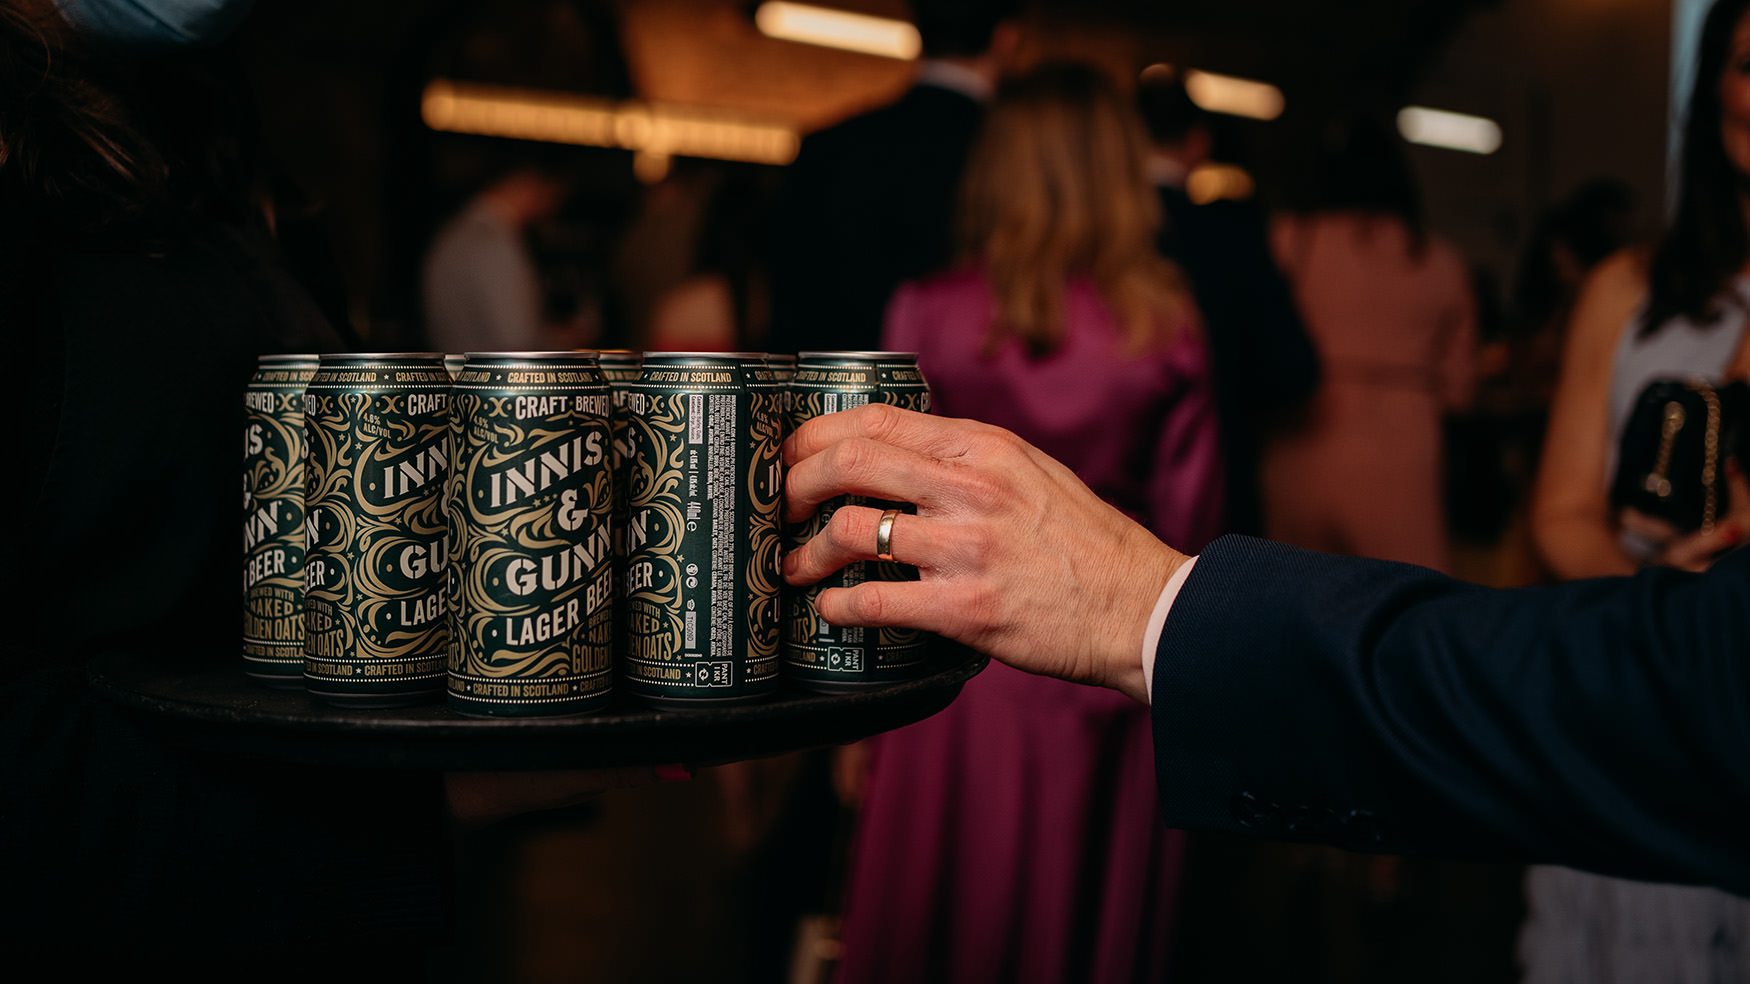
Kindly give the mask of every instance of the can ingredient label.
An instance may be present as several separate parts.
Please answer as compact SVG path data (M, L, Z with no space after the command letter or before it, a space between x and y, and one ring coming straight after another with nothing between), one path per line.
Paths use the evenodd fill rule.
M628 477L627 684L642 695L666 699L723 700L771 693L777 683L779 548L777 522L781 491L779 396L768 369L729 365L648 370L631 398L633 463Z

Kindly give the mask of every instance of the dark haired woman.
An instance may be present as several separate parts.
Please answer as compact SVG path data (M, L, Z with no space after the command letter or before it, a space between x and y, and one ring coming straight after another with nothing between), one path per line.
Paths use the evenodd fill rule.
M1669 226L1652 248L1630 247L1603 261L1585 280L1572 314L1531 507L1533 542L1551 573L1565 580L1626 573L1651 564L1699 569L1741 543L1750 526L1750 493L1741 476L1731 477L1732 511L1709 531L1683 535L1644 515L1610 508L1607 491L1620 434L1637 394L1655 376L1703 376L1714 382L1749 377L1750 241L1748 234L1750 160L1750 0L1720 0L1704 22L1684 138L1678 207ZM1561 868L1533 868L1527 878L1528 919L1520 938L1520 954L1528 983L1652 980L1690 984L1750 981L1750 902L1709 889L1612 880ZM1563 776L1554 781L1583 782L1585 777Z
M1305 213L1280 216L1272 227L1272 244L1326 372L1320 389L1300 421L1280 432L1266 451L1263 469L1267 536L1310 549L1410 562L1444 571L1450 567L1442 498L1441 426L1443 413L1466 407L1475 389L1476 305L1466 265L1455 248L1423 229L1414 187L1397 138L1369 119L1355 122L1318 160L1314 207Z

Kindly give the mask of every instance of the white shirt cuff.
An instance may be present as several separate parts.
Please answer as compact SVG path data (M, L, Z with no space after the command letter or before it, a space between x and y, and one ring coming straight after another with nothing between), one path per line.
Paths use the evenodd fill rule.
M1146 690L1152 706L1154 668L1157 646L1172 605L1189 575L1197 559L1194 555L1180 565L1163 589L1152 612L1146 628L1141 655Z

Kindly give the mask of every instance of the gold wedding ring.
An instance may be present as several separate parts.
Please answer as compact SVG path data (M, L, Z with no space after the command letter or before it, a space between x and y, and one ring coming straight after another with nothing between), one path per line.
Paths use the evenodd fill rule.
M883 512L880 518L876 535L876 553L878 558L885 562L894 562L894 558L891 552L891 532L896 517L902 513L900 509L888 509Z

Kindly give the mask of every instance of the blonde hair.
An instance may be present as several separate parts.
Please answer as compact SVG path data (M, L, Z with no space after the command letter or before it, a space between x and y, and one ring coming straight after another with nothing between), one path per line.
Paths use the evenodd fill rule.
M1146 136L1140 119L1106 76L1092 67L1069 63L1044 65L1004 85L993 102L968 160L960 197L959 238L963 255L984 268L996 302L985 350L993 352L1010 337L1018 337L1035 356L1059 347L1065 331L1065 289L1072 276L1087 275L1113 312L1128 346L1135 351L1169 341L1182 309L1181 279L1175 266L1158 253L1154 239L1160 223L1160 202L1145 173Z

